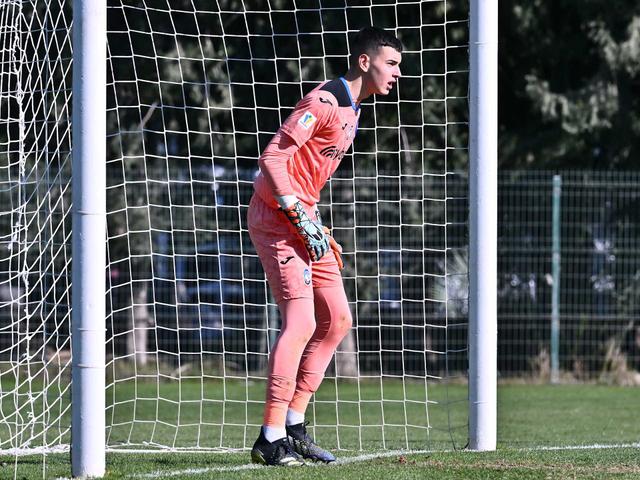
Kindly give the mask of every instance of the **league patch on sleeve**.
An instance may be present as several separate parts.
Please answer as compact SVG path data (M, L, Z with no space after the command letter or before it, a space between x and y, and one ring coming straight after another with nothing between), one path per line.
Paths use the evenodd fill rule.
M300 118L298 122L304 129L308 129L310 127L315 123L316 119L316 118L311 112L307 111L300 117Z

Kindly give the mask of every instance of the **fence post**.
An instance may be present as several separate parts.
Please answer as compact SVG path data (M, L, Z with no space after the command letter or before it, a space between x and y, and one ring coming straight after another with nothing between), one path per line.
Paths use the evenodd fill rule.
M561 234L561 201L562 179L560 175L554 175L553 180L552 224L552 301L551 324L551 372L550 379L551 383L558 383L559 379L559 349L560 307L559 303L560 293Z

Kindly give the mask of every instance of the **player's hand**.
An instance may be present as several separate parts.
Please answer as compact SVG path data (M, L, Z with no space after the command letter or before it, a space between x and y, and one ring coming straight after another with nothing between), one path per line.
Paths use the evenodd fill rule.
M296 201L293 205L282 209L286 216L296 229L298 234L302 240L309 254L310 259L314 262L319 260L330 250L329 238L325 235L322 225L311 220L305 211L300 201Z
M342 249L341 245L336 242L334 238L330 235L330 231L328 227L323 226L324 234L328 237L329 241L330 248L331 248L335 256L338 265L340 270L344 269L344 264L341 257Z

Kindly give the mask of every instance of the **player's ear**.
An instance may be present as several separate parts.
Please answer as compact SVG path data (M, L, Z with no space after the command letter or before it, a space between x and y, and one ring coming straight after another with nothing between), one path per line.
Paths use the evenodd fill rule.
M360 68L363 72L368 72L370 65L371 60L369 56L365 53L362 53L358 58L358 64Z

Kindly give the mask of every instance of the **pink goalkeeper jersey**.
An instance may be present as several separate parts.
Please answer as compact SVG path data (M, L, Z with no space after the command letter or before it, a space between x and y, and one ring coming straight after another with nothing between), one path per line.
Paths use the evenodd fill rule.
M353 142L356 131L360 111L353 101L347 85L342 77L319 85L300 100L291 114L282 125L265 150L277 149L284 133L299 147L287 163L287 171L294 195L307 205L313 205L319 201L321 189L340 164L342 158ZM260 173L254 182L254 189L261 199L274 208L279 206L273 195L272 189L264 175Z

